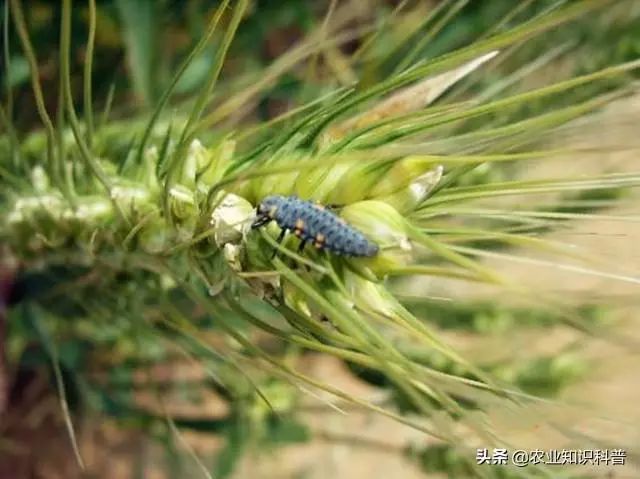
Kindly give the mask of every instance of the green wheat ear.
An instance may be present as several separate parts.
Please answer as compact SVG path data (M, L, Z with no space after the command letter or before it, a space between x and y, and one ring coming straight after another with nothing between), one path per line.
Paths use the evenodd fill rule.
M241 88L220 73L237 31L248 12L249 0L223 1L212 15L201 39L179 67L150 115L98 120L92 97L92 70L96 23L96 2L89 0L89 33L83 77L83 117L77 113L71 88L70 52L72 1L63 1L60 31L60 106L56 123L45 105L36 56L20 0L10 0L4 8L5 58L9 59L9 21L30 68L33 95L44 130L24 136L13 123L12 92L0 112L5 132L0 147L0 173L6 186L0 194L1 237L19 263L21 276L54 274L48 295L30 297L11 311L10 320L31 323L52 363L74 451L82 465L63 384L62 365L94 405L178 436L189 421L136 408L134 400L110 397L108 386L92 380L58 349L73 341L87 341L99 351L113 351L109 362L96 353L91 368L109 370L112 363L131 374L131 364L173 364L177 355L196 360L231 406L228 417L210 428L216 434L241 424L261 441L267 441L274 418L295 415L299 402L320 392L331 397L330 406L365 408L407 424L464 453L464 473L480 475L469 448L507 446L513 440L488 419L495 410L518 411L526 416L539 407L561 406L546 398L587 373L588 363L570 347L554 358L494 355L484 342L487 336L522 331L521 317L533 332L564 325L619 341L604 318L549 291L495 268L488 259L534 262L637 286L640 280L590 252L580 251L547 236L577 219L638 220L634 217L600 213L601 208L623 203L630 188L640 185L639 173L600 172L528 178L528 169L575 155L585 158L607 152L609 148L582 150L558 143L564 132L628 92L640 60L627 58L601 59L591 69L541 83L538 73L572 57L577 69L596 46L577 46L570 28L606 29L607 20L625 17L620 6L605 10L606 1L561 2L504 9L493 31L466 34L466 46L449 45L446 33L464 7L464 2L445 2L424 18L403 3L384 20L384 28L352 29L349 5L333 8L324 25ZM337 213L381 247L375 258L342 258L319 250L298 254L292 237L277 245L278 226L250 230L256 204L267 194L294 195L343 206ZM256 123L239 115L289 71L320 57L334 73L318 95L279 117ZM375 373L388 393L382 405L317 380L298 368L302 350L334 355L354 370ZM218 49L198 95L188 102L174 103L174 91L185 73L214 37ZM490 290L489 305L451 292L451 305L431 301L430 290ZM453 328L461 328L476 347L454 347ZM358 37L362 42L352 58L342 54L341 45ZM16 345L30 334L16 328ZM354 86L338 83L362 75ZM134 78L139 92L144 77ZM561 433L575 439L569 427Z

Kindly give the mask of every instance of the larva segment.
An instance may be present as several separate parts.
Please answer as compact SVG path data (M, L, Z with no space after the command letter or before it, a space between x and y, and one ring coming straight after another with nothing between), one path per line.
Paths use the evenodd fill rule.
M263 199L257 208L257 217L252 226L254 228L262 226L273 219L283 231L292 230L301 240L300 252L306 242L312 242L316 249L325 249L335 254L356 257L375 256L378 251L378 246L366 238L362 233L335 214L332 210L325 208L321 205L300 199L295 196L270 196Z
M321 233L317 233L315 237L314 245L317 249L321 249L324 247L325 243L325 237L326 236Z
M304 235L305 229L305 222L303 219L299 218L296 221L294 231L296 236L301 237Z

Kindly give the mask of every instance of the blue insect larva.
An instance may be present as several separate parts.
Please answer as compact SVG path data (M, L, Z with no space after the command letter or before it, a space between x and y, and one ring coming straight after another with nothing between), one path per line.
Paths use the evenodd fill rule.
M257 228L267 224L271 221L275 221L282 230L277 241L281 242L288 230L292 230L301 240L299 252L303 250L306 243L311 242L318 249L325 249L339 255L359 257L368 257L375 256L379 250L378 245L368 239L359 231L347 223L330 210L319 204L303 200L295 196L284 196L275 195L265 197L257 206L257 216L251 227Z

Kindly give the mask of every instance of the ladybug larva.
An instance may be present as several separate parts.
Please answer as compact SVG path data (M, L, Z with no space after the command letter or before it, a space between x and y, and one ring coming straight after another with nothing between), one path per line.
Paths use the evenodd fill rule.
M257 206L256 218L250 227L257 228L265 225L274 220L282 230L276 242L280 243L289 229L301 240L298 252L302 252L306 244L310 241L318 250L325 249L339 255L358 257L368 257L375 256L380 249L377 244L369 240L359 231L339 217L332 211L319 204L303 200L295 196L286 196L275 195L265 197Z

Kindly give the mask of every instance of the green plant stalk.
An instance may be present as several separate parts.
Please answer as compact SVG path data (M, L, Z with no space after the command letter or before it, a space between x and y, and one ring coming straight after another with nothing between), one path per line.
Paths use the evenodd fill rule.
M239 0L234 10L230 24L224 35L221 46L204 88L196 100L179 140L175 152L171 157L164 186L164 212L166 217L171 218L168 199L169 197L169 192L176 182L176 177L183 163L186 150L196 135L198 130L196 122L199 120L209 100L217 81L227 52L234 37L242 17L248 5L248 0ZM226 3L220 6L221 11Z
M599 8L611 0L592 0L577 3L537 21L531 21L506 32L495 36L449 54L443 55L419 67L405 71L361 93L333 108L330 114L327 112L308 137L315 139L325 127L337 117L367 101L379 95L408 84L430 75L439 73L448 68L453 68L480 55L494 51L554 27L585 13L591 9Z
M60 60L61 68L61 75L63 79L63 87L65 107L69 116L69 120L74 136L82 157L93 174L100 181L107 192L111 195L112 183L95 159L83 138L80 131L80 127L73 103L73 97L71 89L71 76L69 63L69 59L71 28L71 16L72 0L63 0L62 22L61 35L61 44L60 48L61 54Z
M44 99L40 82L36 57L30 41L20 0L10 0L11 10L13 17L15 26L30 68L32 89L34 94L38 113L45 128L47 140L46 154L48 167L52 179L57 185L61 186L62 181L58 174L59 170L54 150L55 138L55 130L53 124L45 106Z
M142 156L148 144L152 131L178 83L183 76L188 67L193 61L203 50L209 42L217 28L219 22L228 5L229 0L225 0L220 5L211 19L205 33L191 52L178 69L171 82L162 94L144 131L138 147L137 154L136 163L142 162Z
M411 51L403 59L398 65L395 70L395 73L399 73L408 67L414 62L420 51L422 49L432 41L437 35L465 6L468 2L468 0L458 0L455 4L451 6L438 22L424 35L415 43ZM447 2L443 2L430 12L430 15L437 15L438 7L447 5Z
M84 117L86 124L87 145L90 151L92 149L94 129L94 120L92 94L92 76L96 26L96 7L95 0L89 0L89 28L87 44L84 62Z
M13 90L9 81L12 76L11 71L11 56L9 32L9 16L10 18L9 2L4 2L3 19L3 31L2 35L3 41L3 48L4 62L6 95L7 96L6 115L9 120L13 117Z

